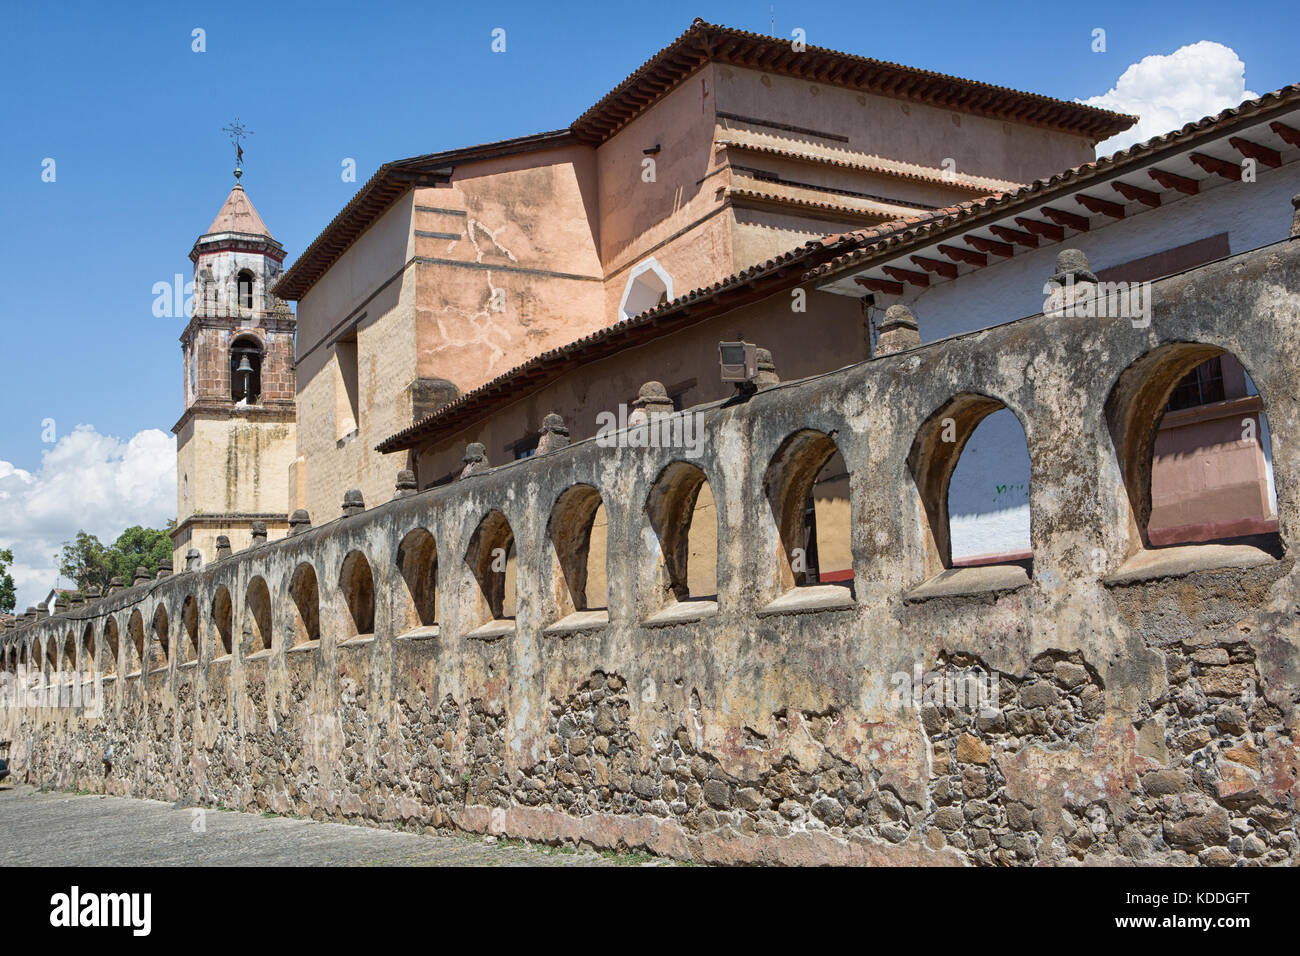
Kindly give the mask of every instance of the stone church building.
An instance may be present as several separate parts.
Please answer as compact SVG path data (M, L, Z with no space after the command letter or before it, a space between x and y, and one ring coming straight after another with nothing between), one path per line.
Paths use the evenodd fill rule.
M1300 566L1300 337L1300 84L1286 87L1098 160L1094 149L1134 117L697 22L563 130L386 163L292 263L238 184L193 247L197 307L181 338L186 388L178 435L177 567L28 611L0 636L0 738L11 741L15 776L32 784L416 830L455 830L724 863L1297 865L1300 861Z
M1236 186L1194 160L1210 139L1222 141L1236 170L1235 118L1215 120L1094 164L1095 144L1132 125L1134 118L1037 95L697 22L564 129L384 164L290 267L242 187L236 186L192 252L198 308L183 336L187 406L178 424L177 566L218 557L220 535L236 550L286 534L295 510L317 524L333 519L350 490L371 505L387 500L406 471L421 490L452 480L467 466L502 465L535 452L547 415L558 415L570 442L594 437L600 413L640 405L672 412L724 401L734 390L718 376L717 342L744 339L768 350L776 379L804 379L873 357L887 306L908 305L926 342L1043 311L1024 291L1049 274L1060 242L1084 249L1102 279L1150 280L1286 236L1285 198L1296 190L1293 142L1262 125L1260 182ZM1164 543L1276 531L1268 426L1248 374L1228 355L1210 359L1178 387L1157 445L1153 536ZM954 563L1013 563L1029 559L1029 467L1023 431L1011 410L993 411L968 440L949 489ZM837 454L819 473L806 509L814 581L852 578L847 509L849 476ZM690 548L696 568L711 567L716 545L709 487L696 492ZM1257 419L1259 440L1248 448L1231 439L1244 415ZM1073 187L1099 174L1107 180L1091 198ZM1148 168L1153 152L1169 153L1158 179ZM702 576L692 589L708 594L714 583Z

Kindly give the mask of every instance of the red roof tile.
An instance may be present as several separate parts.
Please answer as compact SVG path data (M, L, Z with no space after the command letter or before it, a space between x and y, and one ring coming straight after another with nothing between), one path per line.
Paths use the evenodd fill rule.
M755 278L771 278L773 287L859 268L870 258L892 259L909 245L928 245L947 233L971 228L971 222L989 211L1001 219L1019 207L1041 203L1097 175L1137 165L1164 151L1174 152L1235 124L1261 122L1260 115L1300 105L1300 83L1262 96L1111 155L1010 192L971 200L915 216L813 240L770 260L554 350L539 355L443 407L421 421L381 442L376 448L383 453L404 450L431 440L438 432L451 433L480 419L494 410L519 399L522 385L534 389L558 377L571 367L605 357L619 349L674 330L735 306L717 301L728 290L756 284ZM688 310L706 301L718 305L712 312L687 316ZM770 291L765 287L754 290L761 295ZM804 270L795 278L795 269Z
M684 33L650 59L570 125L569 129L400 160L381 167L281 278L272 292L288 301L299 300L360 234L411 186L438 182L438 170L454 163L549 148L576 141L592 144L602 143L705 62L709 60L810 79L814 81L1087 136L1094 142L1130 127L1137 118L1062 100L812 46L795 53L789 41L731 29L697 20Z
M1300 105L1300 84L1292 84L1211 116L1185 125L1179 129L1150 139L1089 163L1080 165L1007 193L1001 193L964 203L947 215L930 218L913 228L861 241L855 249L819 265L809 272L807 278L828 276L858 267L867 260L884 256L891 258L903 248L914 245L927 245L946 234L972 228L972 221L982 218L1003 219L1021 207L1034 205L1091 179L1148 161L1164 152L1176 152L1210 135L1242 123L1248 125L1259 121L1258 114Z

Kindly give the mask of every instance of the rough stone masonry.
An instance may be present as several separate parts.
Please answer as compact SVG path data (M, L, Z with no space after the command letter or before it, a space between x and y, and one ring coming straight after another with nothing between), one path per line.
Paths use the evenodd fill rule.
M1294 539L1300 523L1300 244L1292 239L1155 282L1149 328L1121 319L1038 316L891 354L813 380L775 384L704 409L704 454L686 463L674 449L571 444L416 494L405 476L394 499L378 505L350 495L340 516L297 515L291 537L21 621L0 646L11 699L18 677L45 686L0 714L16 775L30 783L413 829L466 830L719 862L1033 865L1080 863L1298 864L1296 719L1300 677L1300 591ZM1272 433L1280 534L1274 539L1153 549L1146 538L1152 437L1170 387L1192 367L1220 351L1235 354L1259 387ZM953 568L947 554L946 481L974 424L1001 406L1020 417L1031 457L1032 567ZM811 453L838 448L850 472L854 586L792 587L786 538ZM716 500L719 545L716 601L679 600L692 470L697 468ZM567 508L574 487L600 495L609 516L608 613L576 608L566 597L583 549L582 508ZM948 693L898 694L898 674L989 681L997 694L977 707ZM517 557L517 616L503 619L489 552L504 544ZM97 673L105 697L102 712L62 705Z

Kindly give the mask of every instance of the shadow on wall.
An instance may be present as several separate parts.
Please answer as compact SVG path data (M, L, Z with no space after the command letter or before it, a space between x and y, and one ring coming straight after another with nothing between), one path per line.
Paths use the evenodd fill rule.
M989 415L976 428L963 451L952 476L948 498L953 565L963 565L1011 562L1030 558L1030 462L1024 430L1015 414L1003 407Z
M1151 494L1152 511L1147 528L1153 546L1226 539L1278 531L1270 435L1261 397L1246 371L1232 355L1226 353L1199 364L1173 388L1160 423L1154 446Z
M1150 517L1147 526L1152 547L1227 539L1278 532L1277 509L1270 435L1261 397L1247 372L1233 356L1223 352L1198 364L1178 380L1164 402L1151 453ZM1030 556L1029 458L1023 429L1014 414L1003 408L984 419L974 431L955 469L948 493L953 565L974 565L1021 560Z

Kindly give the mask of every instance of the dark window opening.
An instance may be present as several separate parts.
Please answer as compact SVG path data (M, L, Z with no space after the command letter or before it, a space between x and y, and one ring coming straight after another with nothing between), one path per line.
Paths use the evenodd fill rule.
M517 460L531 457L536 454L540 439L540 433L536 433L520 439L509 446L507 450L510 452L513 459Z
M243 310L252 310L253 306L254 277L249 270L241 270L237 277L237 291L239 308Z
M1220 357L1215 357L1199 365L1186 375L1175 387L1170 397L1167 410L1174 411L1225 401L1225 392L1222 362Z
M804 530L805 574L804 583L808 585L821 584L819 571L817 521L816 506L814 497L810 492L805 501L803 517L804 521Z

